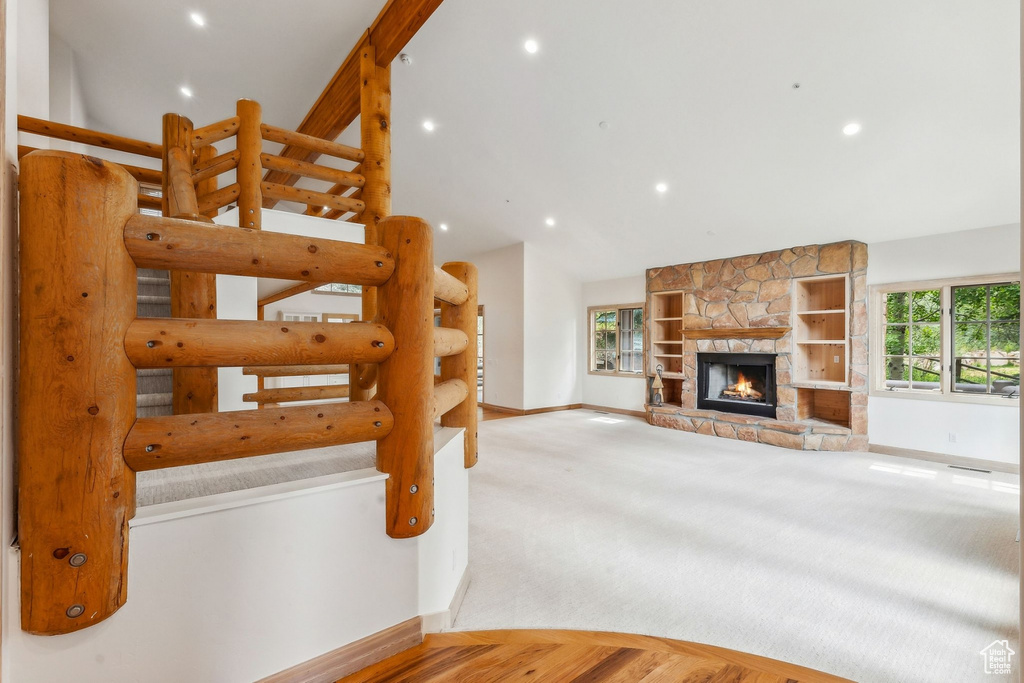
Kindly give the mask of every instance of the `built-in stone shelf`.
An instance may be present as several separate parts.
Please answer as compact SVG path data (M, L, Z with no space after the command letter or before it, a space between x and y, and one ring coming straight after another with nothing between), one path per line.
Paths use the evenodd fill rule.
M717 411L689 409L666 405L660 406L646 405L649 424L694 433L773 445L798 450L825 451L862 451L867 449L867 436L855 435L850 428L817 419L811 419L792 422L761 417Z
M745 327L743 328L725 328L683 329L683 335L688 339L696 340L703 339L780 339L791 331L792 327L765 327L759 328Z

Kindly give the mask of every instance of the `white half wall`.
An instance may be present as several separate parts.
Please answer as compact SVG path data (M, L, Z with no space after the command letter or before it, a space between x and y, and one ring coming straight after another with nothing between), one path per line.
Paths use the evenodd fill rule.
M445 429L437 433L435 525L418 539L389 539L384 530L386 476L371 469L140 509L130 531L128 599L126 605L104 622L79 632L58 636L32 636L20 630L18 583L12 580L5 596L7 618L3 628L10 642L4 658L12 681L75 681L79 683L180 683L250 683L417 616L447 609L465 569L468 543L468 471L463 468L463 430ZM17 566L17 550L10 550L11 566Z
M871 395L869 399L869 439L871 444L920 450L958 456L1011 463L1019 463L1019 408L1015 405L988 405L919 399L905 395L894 397ZM869 285L1019 272L1020 266L1020 224L1013 224L923 237L870 244L867 277ZM949 441L950 432L956 435L956 442Z
M645 302L646 286L644 274L633 277L582 283L582 304L579 310L582 317L582 323L579 329L580 341L577 345L580 355L579 367L582 377L582 403L592 405L632 411L643 411L646 397L646 381L644 377L603 376L589 373L589 322L586 309L591 306L612 306Z
M523 361L524 409L528 410L582 403L582 382L578 364L579 334L579 314L582 298L580 283L555 261L550 260L541 248L527 243L524 247L524 303L523 328L524 350Z
M478 303L484 306L485 327L484 334L484 403L520 410L524 409L524 263L525 243L519 243L510 246L476 255L466 260L477 265L479 274L478 291Z

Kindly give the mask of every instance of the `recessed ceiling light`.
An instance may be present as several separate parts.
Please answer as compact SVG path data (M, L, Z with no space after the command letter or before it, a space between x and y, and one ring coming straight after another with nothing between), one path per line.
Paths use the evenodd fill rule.
M196 26L203 27L207 24L204 16L198 12L191 12L189 16L191 20Z
M187 86L181 86L180 89L181 94L187 98L193 98L193 92L191 88Z
M445 223L441 223L439 226L440 230L443 231L447 231L448 229L448 225Z
M533 54L537 53L539 49L539 43L534 39L527 39L524 44L524 48L528 53Z
M554 218L550 217L549 217L545 219L545 224L549 227L554 227L556 223Z
M848 136L852 136L858 134L861 130L861 124L854 122L852 122L845 125L842 130L844 134Z
M425 120L422 124L423 128L428 132L433 132L435 129L435 125L433 121L429 120Z
M655 188L658 193L666 193L668 189L667 183L660 182L656 184Z

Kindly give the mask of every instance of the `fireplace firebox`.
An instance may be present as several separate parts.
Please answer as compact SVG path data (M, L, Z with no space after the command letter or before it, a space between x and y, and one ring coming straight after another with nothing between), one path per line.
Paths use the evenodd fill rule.
M722 411L757 416L776 418L775 354L727 353L698 353L697 396L697 409Z

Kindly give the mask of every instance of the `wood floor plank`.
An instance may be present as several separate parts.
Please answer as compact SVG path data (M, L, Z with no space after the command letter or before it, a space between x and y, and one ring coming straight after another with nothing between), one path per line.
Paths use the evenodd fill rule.
M597 683L610 680L616 674L643 654L643 650L632 648L618 648L595 664L588 670L573 679L571 683Z

